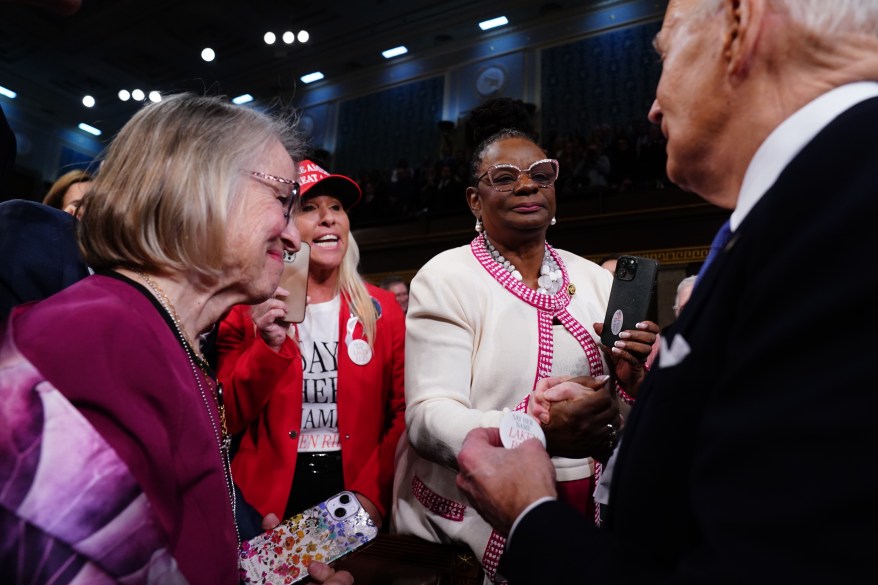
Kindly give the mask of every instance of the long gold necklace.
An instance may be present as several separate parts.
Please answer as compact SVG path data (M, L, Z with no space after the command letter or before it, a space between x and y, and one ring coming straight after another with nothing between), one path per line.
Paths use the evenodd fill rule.
M198 370L207 378L213 380L208 371L208 363L205 357L189 342L174 306L170 299L153 279L144 272L135 272L147 285L155 295L161 305L171 319L188 358L198 388L207 412L219 448L224 470L226 484L239 547L241 540L236 518L236 502L230 464L230 454L231 438L228 432L225 413L222 385L215 380L216 388L215 393L211 393L217 408L219 419L219 426L215 421L212 411L209 406L205 391Z

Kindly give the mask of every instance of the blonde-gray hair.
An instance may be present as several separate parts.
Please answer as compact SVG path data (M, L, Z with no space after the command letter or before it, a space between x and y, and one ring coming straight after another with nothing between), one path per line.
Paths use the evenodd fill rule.
M364 336L371 347L374 343L377 318L377 312L370 295L358 270L360 255L359 249L352 233L348 236L348 246L339 271L339 287L341 294L347 298L352 311L359 319L362 324Z
M142 108L122 129L110 145L87 199L79 231L79 242L85 262L96 270L118 267L157 273L191 273L204 282L214 282L223 270L227 216L240 194L240 183L257 160L279 141L296 161L302 147L293 121L231 104L221 98L179 94Z

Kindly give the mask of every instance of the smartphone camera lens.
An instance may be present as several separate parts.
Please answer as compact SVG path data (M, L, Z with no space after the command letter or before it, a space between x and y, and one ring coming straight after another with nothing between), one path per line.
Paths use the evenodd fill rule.
M341 518L345 516L346 512L344 508L336 508L333 513L336 517Z
M346 494L344 494L340 496L339 501L343 504L347 505L350 501L350 496Z

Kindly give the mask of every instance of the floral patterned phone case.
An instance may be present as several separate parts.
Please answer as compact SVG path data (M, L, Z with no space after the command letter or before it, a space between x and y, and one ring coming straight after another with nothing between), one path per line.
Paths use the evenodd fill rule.
M352 492L344 491L309 509L286 520L276 527L242 544L239 554L239 565L242 582L247 584L284 585L298 582L308 576L307 565L314 560L329 563L343 557L373 540L377 535L378 529Z

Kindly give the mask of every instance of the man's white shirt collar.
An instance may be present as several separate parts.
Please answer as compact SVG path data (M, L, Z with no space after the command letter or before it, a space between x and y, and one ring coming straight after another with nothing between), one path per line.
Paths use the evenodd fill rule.
M767 138L758 149L746 171L735 209L730 218L730 226L733 232L739 227L748 213L775 182L781 173L799 152L822 130L841 114L856 104L873 97L878 97L878 82L857 82L836 88L817 98L799 110L779 125Z

